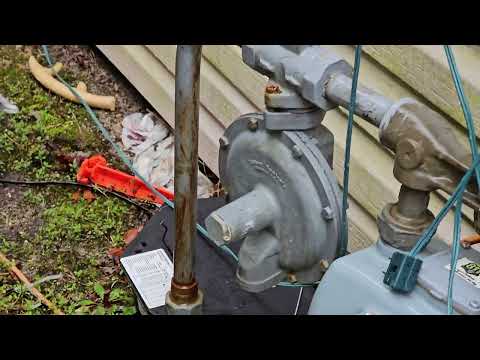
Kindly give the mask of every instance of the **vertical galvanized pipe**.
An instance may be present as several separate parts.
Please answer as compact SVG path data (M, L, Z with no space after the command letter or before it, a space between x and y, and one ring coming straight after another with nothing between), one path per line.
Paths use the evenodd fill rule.
M198 287L194 275L194 265L196 233L198 146L199 108L199 89L201 54L202 45L180 45L177 47L176 64L175 100L175 174L174 178L175 230L174 275L172 282L171 295L173 302L180 304L188 304L196 301L198 293Z

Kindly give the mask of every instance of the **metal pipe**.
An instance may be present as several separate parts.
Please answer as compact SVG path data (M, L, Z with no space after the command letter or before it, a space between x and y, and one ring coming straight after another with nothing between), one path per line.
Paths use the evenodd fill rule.
M393 105L393 101L363 86L358 86L357 91L356 99L355 114L359 116L378 128L383 117L390 107ZM325 91L325 95L330 101L348 109L350 104L350 96L352 85L352 79L340 73L335 75L329 80Z
M243 239L249 234L260 231L273 223L281 214L281 209L272 193L265 187L261 185L257 185L252 191L231 202L210 214L205 221L208 232L214 242L219 246Z
M419 219L425 212L428 208L429 200L430 196L430 192L417 190L408 187L404 185L402 185L399 193L397 205L396 205L398 213L403 216L408 218Z
M197 189L198 154L199 102L199 92L201 53L202 45L178 45L176 57L175 100L175 174L174 178L175 232L174 273L170 294L172 301L177 304L189 304L195 302L198 297L198 287L194 274L195 241L196 237Z

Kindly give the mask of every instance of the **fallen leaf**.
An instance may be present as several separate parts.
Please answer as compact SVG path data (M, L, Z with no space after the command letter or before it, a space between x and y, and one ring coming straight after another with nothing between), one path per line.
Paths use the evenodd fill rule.
M65 165L77 164L77 165L82 163L85 159L89 158L91 154L90 152L84 152L78 151L76 152L72 152L68 153L58 152L55 154L58 162Z
M96 198L94 194L89 190L85 190L83 193L83 198L88 201L90 202L94 200Z
M72 199L75 203L76 202L80 199L81 193L80 195L80 191L77 191L73 193L72 195Z
M141 230L142 230L143 226L141 226L137 228L133 228L127 231L124 237L124 241L126 245L129 245L137 236Z
M102 270L105 274L110 275L116 272L118 270L114 267L102 267Z
M123 248L115 247L108 250L108 255L112 256L113 257L119 257L123 255L124 250Z

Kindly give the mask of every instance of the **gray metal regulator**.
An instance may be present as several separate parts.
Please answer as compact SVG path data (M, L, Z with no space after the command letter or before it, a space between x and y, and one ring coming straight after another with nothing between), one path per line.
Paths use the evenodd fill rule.
M321 124L326 112L340 106L348 108L352 84L352 67L344 60L320 46L294 45L247 45L242 47L243 60L248 66L269 78L265 93L266 110L262 113L245 114L235 120L220 139L219 171L221 181L228 195L228 204L210 214L205 223L210 237L220 246L242 240L236 277L241 287L249 292L259 292L285 281L296 284L314 283L320 281L310 308L310 314L444 314L447 294L449 250L442 242L435 240L419 255L424 261L417 280L419 285L408 295L393 291L384 281L384 273L394 252L408 252L435 218L428 208L430 192L440 189L451 194L462 177L471 165L471 153L456 140L447 120L424 105L412 99L402 99L396 102L359 85L356 97L355 114L378 127L380 142L394 153L394 176L402 184L397 203L386 205L378 218L380 241L366 249L339 258L342 217L341 193L332 169L334 142L333 134ZM480 282L466 279L457 285L454 300L455 312L468 314L480 314ZM478 212L480 205L476 183L473 177L462 200ZM480 254L472 249L462 249L460 262L480 263Z

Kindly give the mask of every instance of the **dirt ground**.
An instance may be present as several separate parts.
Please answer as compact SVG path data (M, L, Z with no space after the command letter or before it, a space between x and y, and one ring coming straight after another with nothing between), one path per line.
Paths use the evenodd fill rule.
M23 186L0 184L0 250L21 269L45 296L67 314L134 314L136 310L132 292L117 262L111 255L112 249L125 247L124 236L128 230L142 225L149 217L146 213L118 198L96 192L93 201L79 188L62 186ZM39 46L15 45L1 45L0 50L0 93L18 105L20 112L12 115L0 113L0 178L14 180L74 180L81 159L100 152L115 167L126 170L91 122L82 106L70 102L52 94L37 83L28 70L27 59L32 54L45 65ZM128 82L92 47L72 45L66 46L48 46L53 60L63 63L62 77L75 87L79 81L85 82L89 91L96 94L116 96L116 111L95 111L100 120L120 144L121 122L126 114L151 111L148 104ZM38 301L3 265L0 269L0 314L50 314L50 310Z

